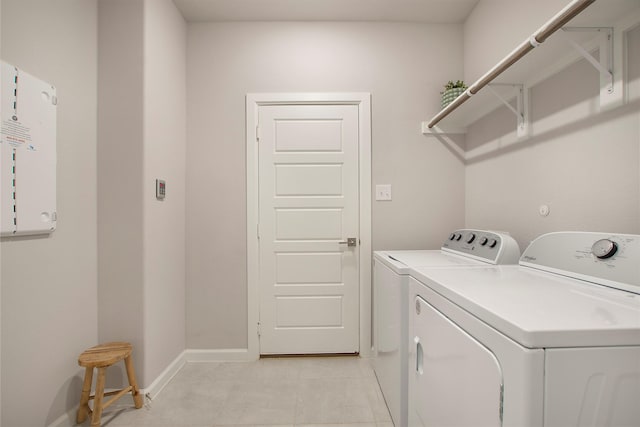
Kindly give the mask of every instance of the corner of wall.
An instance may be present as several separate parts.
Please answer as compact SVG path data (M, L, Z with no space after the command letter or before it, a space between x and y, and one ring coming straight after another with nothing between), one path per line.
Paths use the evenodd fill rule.
M143 243L142 166L143 147L142 108L143 57L142 36L142 2L118 0L114 1L99 1L98 6L98 243L98 324L100 341L122 340L131 342L134 346L136 370L139 376L144 376L143 304L143 290L142 247Z

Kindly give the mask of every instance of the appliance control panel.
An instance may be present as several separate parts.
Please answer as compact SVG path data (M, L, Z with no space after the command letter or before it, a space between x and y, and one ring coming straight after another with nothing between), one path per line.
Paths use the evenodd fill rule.
M519 247L517 243L512 237L505 233L496 232L484 230L466 229L460 229L451 233L440 248L445 251L472 257L493 264L517 264L520 254Z
M587 232L556 232L542 235L535 239L524 252L520 260L520 265L535 268L576 278L603 285L617 288L640 294L640 235Z

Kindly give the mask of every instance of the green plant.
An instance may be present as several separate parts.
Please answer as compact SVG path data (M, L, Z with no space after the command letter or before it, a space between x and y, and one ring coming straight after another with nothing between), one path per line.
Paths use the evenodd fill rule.
M445 91L450 89L459 88L466 89L467 85L462 80L458 80L454 82L450 80L444 85Z

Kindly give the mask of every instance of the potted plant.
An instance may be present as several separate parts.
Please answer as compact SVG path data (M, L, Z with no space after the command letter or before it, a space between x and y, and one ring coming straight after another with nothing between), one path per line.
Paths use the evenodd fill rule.
M441 104L442 108L444 108L453 101L459 96L468 88L464 81L458 80L454 82L450 80L444 87L445 91L441 92Z

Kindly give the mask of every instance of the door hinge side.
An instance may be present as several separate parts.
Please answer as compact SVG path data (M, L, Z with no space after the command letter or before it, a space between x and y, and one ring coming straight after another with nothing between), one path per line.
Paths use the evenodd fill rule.
M260 226L259 222L256 226L256 236L259 241L260 238Z
M260 337L261 335L261 326L260 322L257 322L257 336Z
M260 126L258 125L256 125L256 141L260 142Z
M504 406L504 384L501 384L500 387L500 398L499 413L499 417L501 425L502 425L503 420Z

